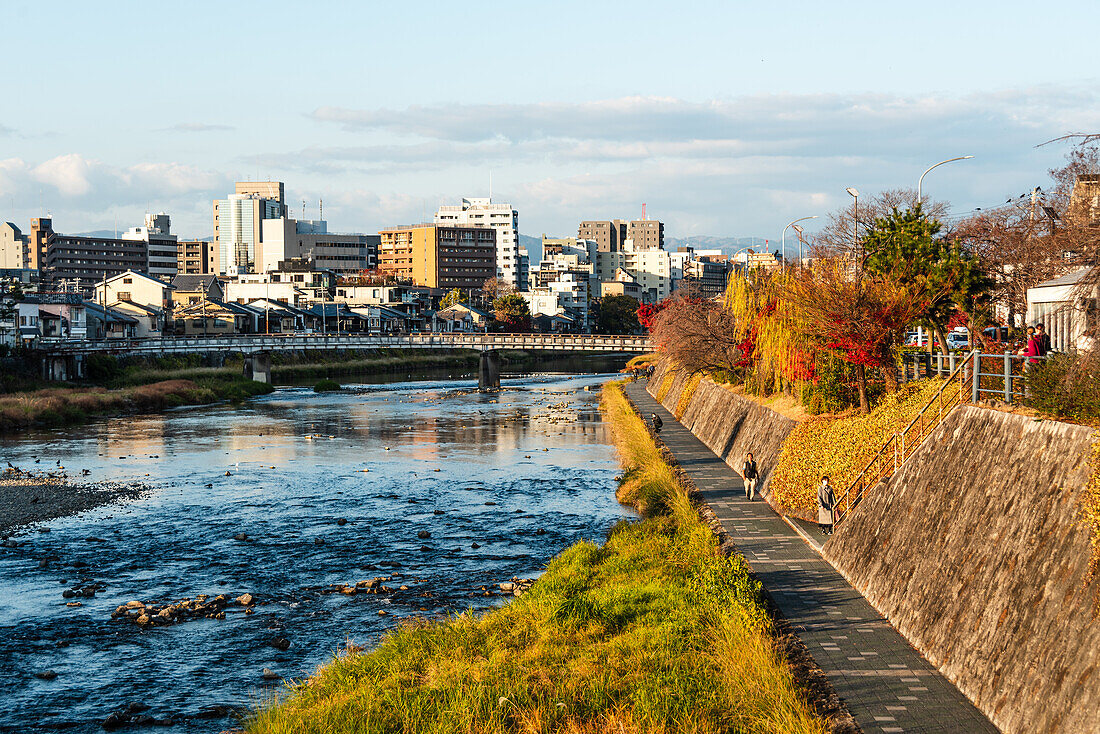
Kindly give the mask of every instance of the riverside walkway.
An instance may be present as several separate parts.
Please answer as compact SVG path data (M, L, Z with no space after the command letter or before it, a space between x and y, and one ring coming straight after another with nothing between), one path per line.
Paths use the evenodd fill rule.
M864 732L998 732L997 728L890 625L809 543L762 500L747 502L741 477L681 424L645 390L643 381L625 385L626 394L644 416L656 412L664 422L660 437L695 484L775 604L815 660Z

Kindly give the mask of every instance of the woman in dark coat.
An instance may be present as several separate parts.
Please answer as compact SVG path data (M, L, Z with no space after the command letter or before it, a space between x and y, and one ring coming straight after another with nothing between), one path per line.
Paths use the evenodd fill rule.
M822 533L826 535L831 535L833 531L834 517L834 512L836 503L835 496L827 475L823 475L817 492L818 514L818 523Z

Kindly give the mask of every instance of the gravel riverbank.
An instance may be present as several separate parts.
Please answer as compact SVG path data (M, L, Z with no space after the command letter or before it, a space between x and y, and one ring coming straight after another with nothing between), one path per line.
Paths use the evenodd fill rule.
M47 475L9 470L0 477L0 537L6 537L19 528L33 523L74 514L90 509L122 500L136 499L149 489L142 484L126 484L109 482L82 483L63 477L51 477Z

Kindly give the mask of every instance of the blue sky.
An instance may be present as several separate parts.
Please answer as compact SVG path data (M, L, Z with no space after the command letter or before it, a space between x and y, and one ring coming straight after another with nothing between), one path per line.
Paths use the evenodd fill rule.
M180 235L205 236L212 230L210 202L242 178L283 179L294 214L316 217L319 197L333 231L367 231L429 217L439 203L486 193L491 171L494 197L518 207L523 234L573 234L581 219L637 217L643 201L671 235L776 236L791 218L825 213L847 202L846 185L865 193L914 184L925 166L964 153L976 159L939 168L925 180L926 193L951 201L955 214L993 204L1047 182L1046 170L1060 164L1067 147L1034 145L1067 132L1100 131L1100 74L1093 54L1100 4L1070 0L1045 9L1033 3L738 2L190 3L50 3L3 0L5 61L0 83L0 216L23 226L49 208L60 232L138 225L146 210L168 210Z

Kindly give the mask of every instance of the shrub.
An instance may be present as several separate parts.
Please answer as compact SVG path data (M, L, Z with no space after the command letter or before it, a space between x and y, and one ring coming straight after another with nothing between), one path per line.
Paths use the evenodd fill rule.
M1046 415L1084 422L1100 421L1100 356L1091 354L1080 356L1057 354L1026 372L1027 396L1024 403Z
M816 509L815 487L822 474L828 474L839 496L850 484L890 436L905 427L943 384L943 379L932 379L908 384L895 393L886 395L871 413L817 418L799 424L787 438L770 482L770 487L781 507L793 513L810 513Z
M341 387L339 383L330 379L323 379L316 383L313 389L318 393L337 391L341 390Z

